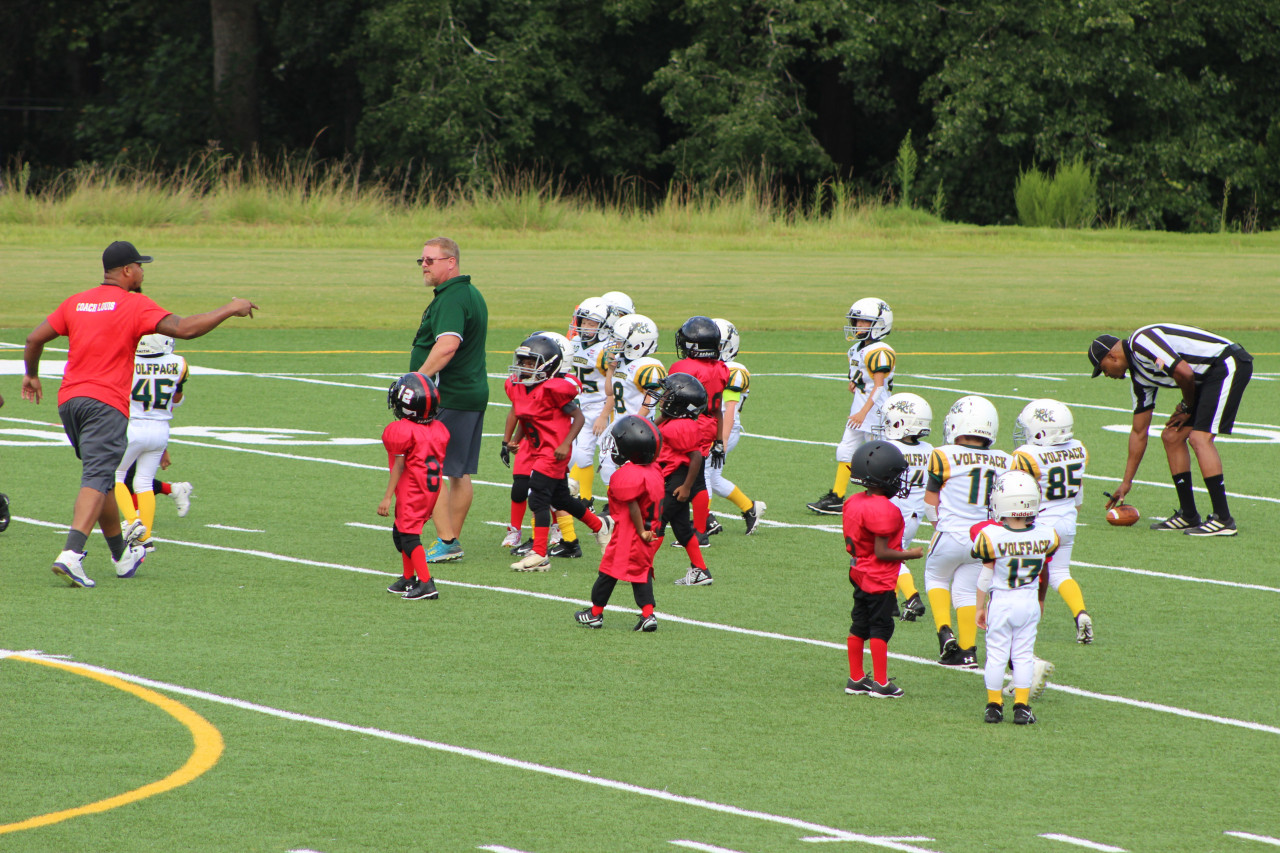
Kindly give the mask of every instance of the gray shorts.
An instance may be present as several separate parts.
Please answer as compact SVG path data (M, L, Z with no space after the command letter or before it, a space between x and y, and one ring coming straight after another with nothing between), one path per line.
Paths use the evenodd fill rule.
M127 434L129 419L115 408L96 399L76 396L59 406L58 410L65 432L82 463L82 488L91 488L106 494L114 488L115 476L128 445Z
M455 410L440 408L437 419L448 427L450 436L443 467L443 476L455 478L477 473L481 443L484 412Z

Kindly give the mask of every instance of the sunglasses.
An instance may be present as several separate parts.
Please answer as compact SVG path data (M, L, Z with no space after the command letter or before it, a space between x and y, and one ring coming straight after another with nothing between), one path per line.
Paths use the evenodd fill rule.
M443 256L438 258L426 257L415 258L415 263L419 266L431 266L436 262L449 259L453 256Z

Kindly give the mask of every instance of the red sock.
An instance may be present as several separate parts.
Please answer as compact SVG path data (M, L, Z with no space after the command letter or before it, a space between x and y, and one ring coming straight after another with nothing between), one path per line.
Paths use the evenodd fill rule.
M163 482L156 480L158 481L153 481L153 491L157 493L167 495L171 494L171 483Z
M403 567L402 572L402 577L407 580L414 578L414 570L410 554L405 553L401 553Z
M421 546L413 550L411 557L411 561L414 572L415 571L419 581L424 582L431 579L431 576L428 565L425 559L425 549Z
M135 511L137 511L139 507L138 506L138 498L136 493L131 492L130 495L133 506Z
M700 569L705 571L707 567L704 558L702 557L700 545L696 536L691 537L685 545L685 550L689 557L692 567Z
M593 616L599 616L603 613L604 607L600 606L593 605L591 608L591 612Z
M654 609L654 605L650 604L646 604L641 609L641 614L643 618L648 618L653 615Z
M864 639L851 634L847 639L847 646L850 676L855 681L862 679L866 675L863 663L863 653Z
M887 667L887 640L873 638L869 642L873 666L873 676L878 684L888 684Z
M587 509L585 513L581 519L593 533L597 532L602 528L603 524L601 520L591 509Z
M692 499L692 506L693 524L698 533L706 534L709 512L710 498L710 494L704 490L694 495Z
M548 551L549 527L541 527L535 526L533 540L533 552L541 556L546 556Z
M519 529L522 527L523 521L526 511L527 501L517 503L513 501L511 505L510 526Z

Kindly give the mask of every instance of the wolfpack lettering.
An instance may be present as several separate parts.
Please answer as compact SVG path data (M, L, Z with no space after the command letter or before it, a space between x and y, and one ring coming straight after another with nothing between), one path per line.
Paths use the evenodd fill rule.
M904 458L910 467L926 467L929 460L929 455L921 452L914 452L910 453L904 453Z
M76 304L76 312L94 313L104 311L114 311L116 306L116 302L110 301L108 302L92 303L82 302Z
M1041 539L1043 540L1003 542L996 543L1000 557L1012 556L1037 555L1048 553L1053 543L1051 539Z
M177 376L181 374L181 366L178 362L162 363L139 363L135 362L135 374L139 376L162 375L170 375Z
M1042 452L1038 453L1040 460L1046 464L1050 464L1068 460L1084 460L1086 457L1083 447L1075 447L1075 448Z
M989 455L985 453L957 452L953 450L950 455L954 465L958 466L969 465L983 465L998 468L1007 468L1009 460L1002 455Z

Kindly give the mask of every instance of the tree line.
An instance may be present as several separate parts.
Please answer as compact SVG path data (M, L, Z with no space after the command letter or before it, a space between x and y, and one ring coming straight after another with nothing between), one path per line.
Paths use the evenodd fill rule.
M0 6L0 155L31 163L38 177L84 162L142 161L173 166L210 145L232 152L310 150L323 157L354 156L371 175L431 174L436 180L479 180L496 168L541 170L574 186L602 187L637 176L647 182L731 180L749 171L804 190L828 181L852 182L872 194L911 192L952 219L983 224L1015 221L1014 187L1020 174L1083 160L1096 173L1100 220L1174 230L1214 230L1226 221L1251 230L1280 223L1280 0L682 0L8 0ZM901 187L899 158L909 133L914 188Z

